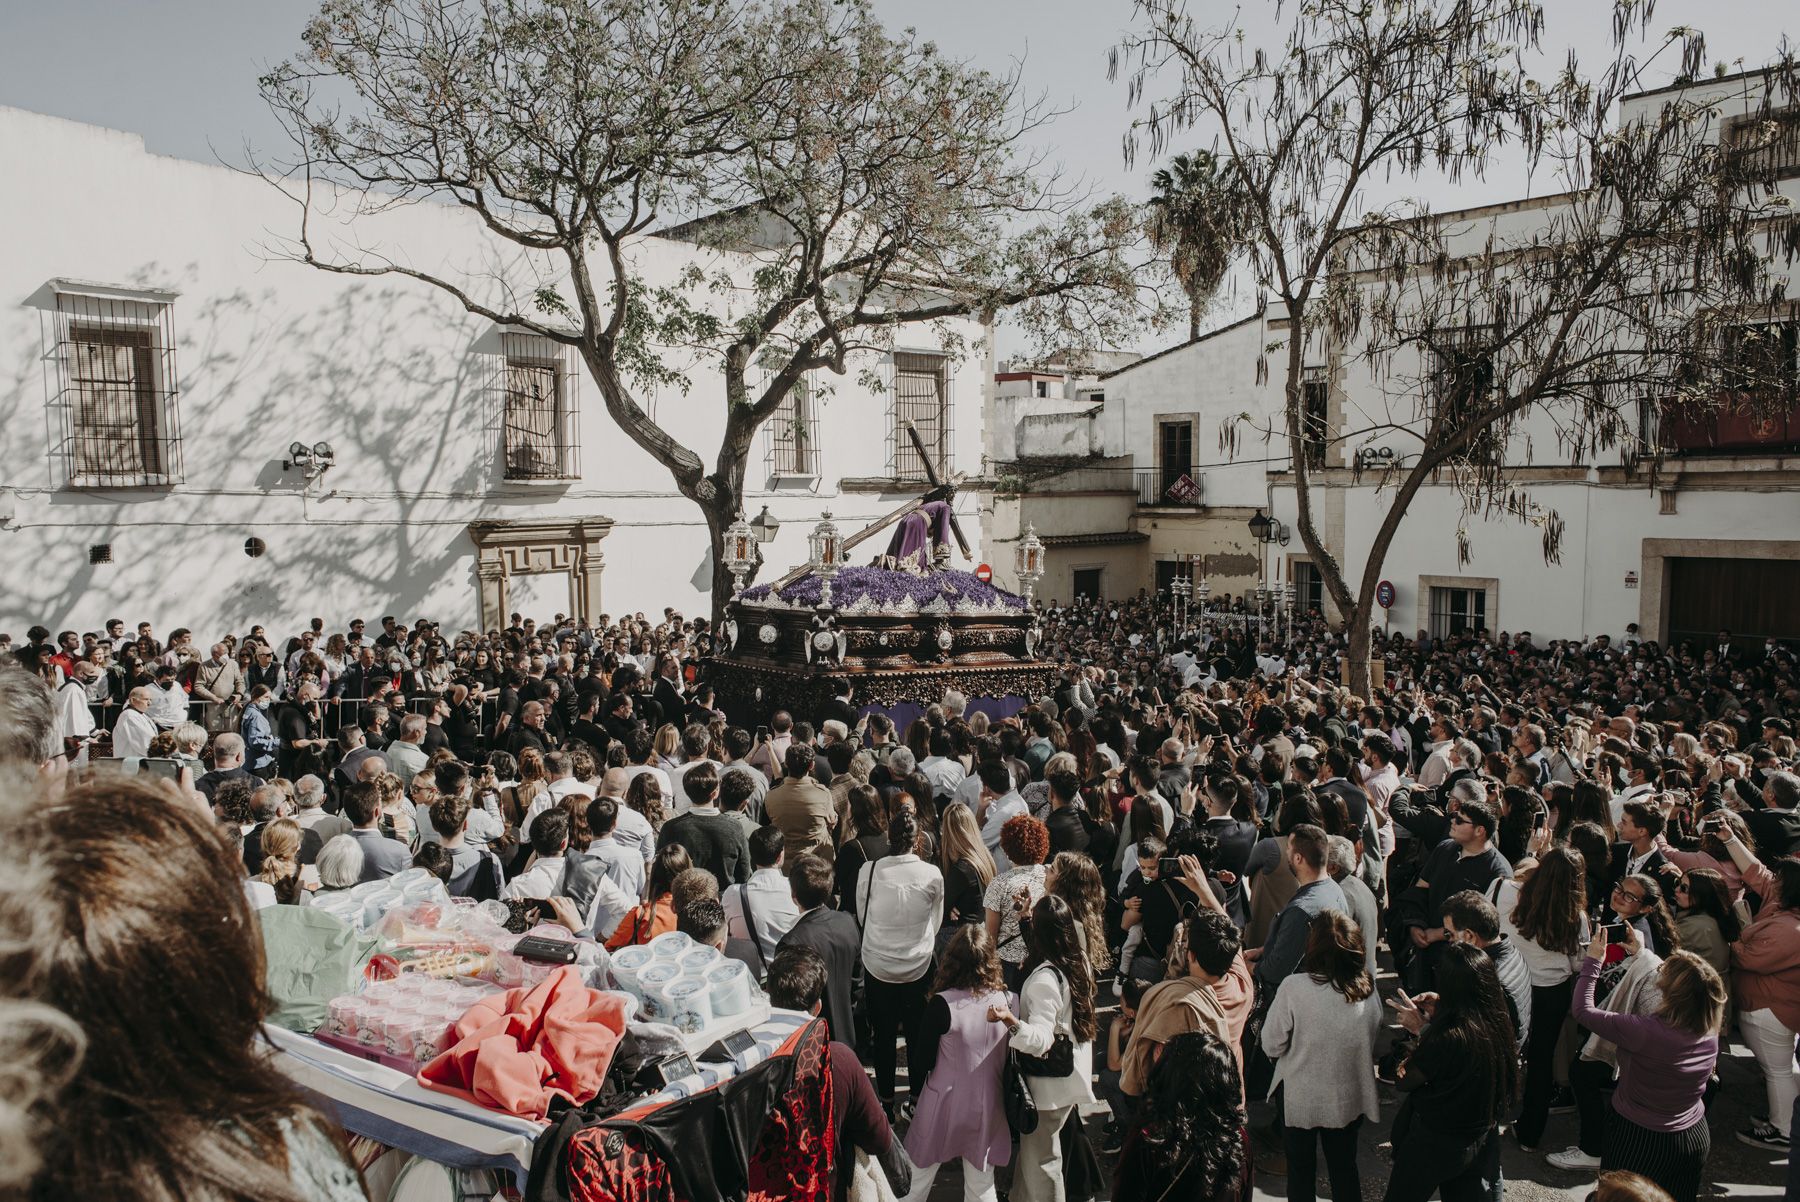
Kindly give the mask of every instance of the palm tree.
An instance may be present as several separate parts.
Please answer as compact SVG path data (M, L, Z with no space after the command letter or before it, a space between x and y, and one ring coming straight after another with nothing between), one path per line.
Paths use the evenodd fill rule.
M1155 193L1149 201L1148 235L1156 249L1170 253L1171 269L1190 302L1190 337L1198 338L1201 314L1224 278L1237 243L1242 210L1235 183L1220 173L1217 159L1206 151L1174 155L1168 167L1158 169L1150 180Z

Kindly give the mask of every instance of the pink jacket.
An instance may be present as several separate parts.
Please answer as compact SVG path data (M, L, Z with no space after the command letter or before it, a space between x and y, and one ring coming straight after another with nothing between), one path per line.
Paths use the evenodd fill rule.
M1722 861L1702 850L1686 851L1671 846L1664 837L1658 836L1657 845L1667 861L1674 864L1685 873L1694 869L1712 869L1719 872L1728 891L1730 902L1735 903L1741 899L1744 889L1744 878L1735 864L1728 858Z
M1753 922L1744 929L1731 951L1736 999L1740 1010L1770 1009L1784 1026L1800 1032L1800 911L1784 909L1778 904L1779 890L1775 876L1759 861L1754 861L1742 871L1745 885L1764 899L1764 905Z
M578 1105L592 1099L600 1089L625 1026L624 998L587 989L575 967L564 965L532 989L514 989L479 1001L455 1024L455 1044L418 1071L420 1084L489 1107L532 1119L544 1119L552 1099L560 1095Z

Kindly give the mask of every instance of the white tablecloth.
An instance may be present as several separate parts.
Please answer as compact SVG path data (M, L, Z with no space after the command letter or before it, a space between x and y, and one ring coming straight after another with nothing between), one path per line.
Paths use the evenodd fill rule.
M546 1124L493 1110L423 1087L411 1076L322 1044L310 1037L270 1026L267 1032L277 1068L323 1102L323 1109L341 1126L354 1133L452 1167L473 1169L488 1168L511 1174L523 1190L535 1141ZM765 1021L752 1029L757 1044L730 1063L700 1063L695 1074L675 1082L646 1102L672 1101L718 1084L766 1059L811 1016L793 1011L773 1010Z

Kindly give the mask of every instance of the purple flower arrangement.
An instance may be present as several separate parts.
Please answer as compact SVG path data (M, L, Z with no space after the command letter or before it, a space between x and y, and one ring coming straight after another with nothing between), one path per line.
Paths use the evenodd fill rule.
M865 598L879 609L898 608L907 598L920 608L940 598L948 605L967 604L990 607L996 605L1022 610L1025 604L1023 598L996 588L966 571L944 570L922 575L871 566L843 568L832 580L832 600L835 607L846 608ZM816 606L821 598L821 580L811 572L780 590L779 599L791 605ZM752 603L768 599L770 584L760 584L743 591L740 599Z

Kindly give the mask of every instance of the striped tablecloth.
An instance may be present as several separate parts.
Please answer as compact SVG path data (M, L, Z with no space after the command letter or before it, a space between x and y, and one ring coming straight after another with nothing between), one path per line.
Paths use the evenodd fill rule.
M546 1124L489 1109L421 1086L412 1076L338 1050L307 1036L269 1026L266 1031L275 1066L319 1100L323 1109L348 1131L454 1168L493 1169L513 1175L522 1191L529 1169L533 1145ZM702 1063L694 1074L675 1082L631 1109L686 1097L724 1081L768 1058L810 1016L794 1011L772 1010L768 1018L751 1030L757 1044L729 1063Z

